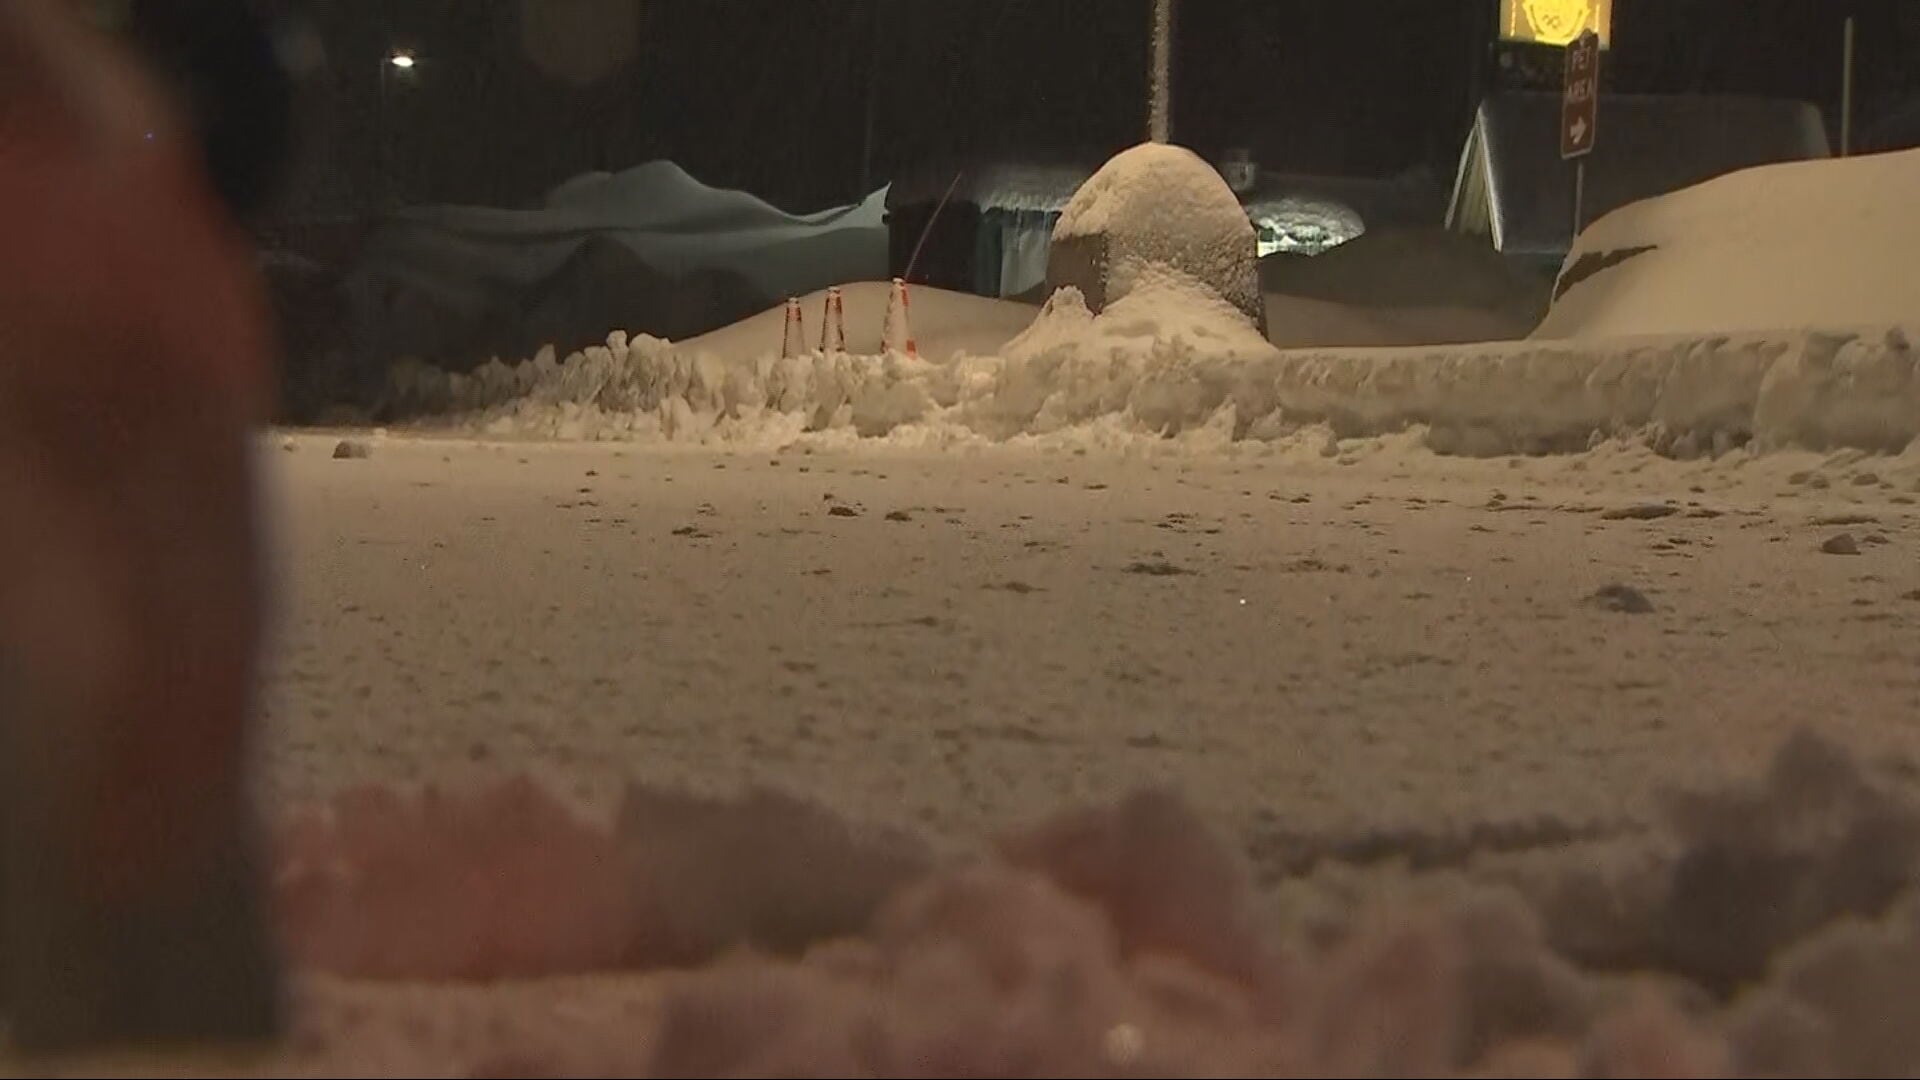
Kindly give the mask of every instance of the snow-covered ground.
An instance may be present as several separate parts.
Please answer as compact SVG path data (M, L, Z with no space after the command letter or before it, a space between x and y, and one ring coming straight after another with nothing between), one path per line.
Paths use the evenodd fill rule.
M582 782L638 777L722 787L757 778L792 783L865 818L908 818L960 840L1044 811L1065 797L1107 798L1136 783L1179 777L1223 820L1277 799L1293 823L1395 825L1500 817L1506 802L1583 821L1617 818L1659 783L1758 765L1793 723L1864 721L1920 703L1905 642L1920 622L1920 563L1912 559L1920 459L1787 454L1682 464L1627 446L1559 459L1444 462L1404 441L1357 441L1330 459L1313 442L1232 455L854 450L751 455L677 449L387 438L364 460L332 460L329 437L293 436L275 463L290 504L292 594L277 716L327 751L287 753L275 771L282 793L306 799L364 778L399 779L474 755L541 761ZM1658 612L1624 619L1587 604L1595 590L1616 582L1645 590ZM1574 745L1594 750L1584 778L1533 770ZM1824 556L1818 545L1843 531L1859 538L1862 556ZM1710 757L1674 753L1675 741L1718 741ZM947 741L969 744L967 766L949 770ZM1762 656L1805 657L1807 666L1753 663ZM1876 736L1898 746L1917 734L1894 727ZM1378 772L1383 788L1333 781ZM1123 753L1136 736L1156 752Z
M1915 869L1920 636L1920 460L1788 451L1680 463L1631 444L1549 459L1442 460L1407 438L1349 441L1331 458L1314 437L1206 454L1173 444L1114 453L994 446L947 453L869 445L761 454L703 448L364 436L368 456L335 459L333 434L278 437L268 450L281 506L287 592L264 751L264 791L281 815L368 783L470 789L526 770L564 805L521 794L427 810L362 798L292 832L282 879L296 951L330 976L304 982L294 1071L705 1074L811 1067L882 1074L1257 1071L1401 1068L1423 1073L1506 1059L1523 1073L1594 1061L1805 1072L1920 1059L1906 1027L1879 1029L1834 979L1910 979L1903 915L1870 932L1826 929L1843 910L1877 915ZM742 939L776 951L846 937L806 960L700 962ZM1834 741L1858 766L1803 745L1763 784L1770 760L1798 728ZM1766 988L1719 999L1672 991L1674 974L1712 988L1751 978ZM1661 796L1677 787L1721 793L1677 809ZM721 804L758 784L798 797ZM1799 942L1789 973L1766 976L1767 958ZM1170 789L1181 801L1119 802L1141 789ZM1085 819L1055 816L1073 804L1121 808Z

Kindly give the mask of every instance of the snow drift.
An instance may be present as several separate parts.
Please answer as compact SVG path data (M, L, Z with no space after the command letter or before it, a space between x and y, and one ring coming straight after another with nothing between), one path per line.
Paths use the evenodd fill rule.
M536 280L560 264L590 235L614 238L654 267L696 268L719 267L742 275L758 288L776 296L815 287L820 279L839 281L885 276L884 188L855 205L807 215L790 215L745 192L708 187L671 162L657 160L617 174L596 173L575 178L552 191L544 207L528 210L444 206L415 208L398 213L384 232L370 239L364 272L372 276L386 272L416 283L435 282L454 293L484 279Z
M1355 877L1330 867L1282 885L1320 904L1270 903L1251 889L1246 862L1168 792L1144 792L1111 807L1078 809L1001 837L978 855L935 865L906 837L864 832L814 807L760 792L732 802L636 790L614 824L584 821L524 783L471 799L361 795L305 818L282 848L303 896L288 937L309 966L351 976L440 982L433 996L382 997L362 983L312 982L303 996L301 1046L310 1067L459 1070L456 1075L1543 1075L1900 1075L1920 1065L1920 1037L1893 1017L1916 990L1920 815L1890 778L1805 735L1784 745L1765 779L1730 791L1676 796L1669 818L1611 863L1577 850L1543 867ZM644 997L596 983L597 1007L529 1008L511 983L459 998L445 981L692 964L650 977ZM526 852L543 849L554 876L513 870Z
M1920 244L1920 220L1911 193L1920 182L1920 150L1889 154L1759 167L1625 207L1601 218L1580 235L1562 271L1562 294L1536 333L1536 338L1593 340L1622 335L1743 332L1899 325L1920 317L1920 281L1904 268Z
M656 161L616 174L597 173L575 178L551 192L544 206L523 210L446 206L415 207L393 215L371 236L346 283L357 342L375 356L425 354L464 364L495 355L521 355L548 340L578 345L603 337L610 326L635 326L660 334L700 333L744 317L782 298L833 284L886 277L887 247L883 190L852 206L805 215L790 215L747 193L708 187L671 162Z

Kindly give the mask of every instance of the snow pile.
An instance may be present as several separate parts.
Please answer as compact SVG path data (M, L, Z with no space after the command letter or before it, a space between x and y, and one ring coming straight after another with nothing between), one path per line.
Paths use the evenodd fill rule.
M957 354L943 364L904 356L806 355L783 359L770 352L777 330L767 321L767 351L713 353L625 335L561 361L549 350L523 365L489 364L467 376L414 366L395 373L393 403L398 413L501 437L668 440L759 449L864 438L915 446L1014 441L1062 448L1117 448L1177 441L1214 452L1232 443L1277 444L1297 437L1357 439L1411 432L1436 452L1476 456L1577 452L1611 439L1633 440L1678 458L1722 454L1737 448L1849 448L1897 454L1920 436L1920 358L1903 332L1637 338L1595 343L1544 340L1377 350L1276 350L1221 300L1176 274L1164 273L1096 316L1073 289L1060 291L1029 328L992 355ZM923 301L914 308L918 320L943 306Z
M1243 235L1251 240L1253 229L1244 209L1217 170L1187 148L1147 142L1115 155L1076 192L1059 219L1053 233L1055 240L1120 232L1138 233L1142 241L1158 237L1170 248L1180 243L1179 233L1192 230L1214 235Z
M1624 339L1594 344L1536 341L1472 347L1285 353L1265 371L1276 407L1287 422L1326 422L1338 437L1362 437L1422 426L1429 448L1473 456L1577 451L1611 438L1635 439L1676 457L1717 455L1737 447L1826 449L1844 447L1897 454L1920 436L1920 360L1903 331L1875 335L1826 333Z
M1905 263L1920 246L1920 216L1911 194L1920 181L1920 150L1881 155L1774 165L1734 173L1700 185L1624 207L1593 224L1579 238L1563 269L1563 295L1553 306L1536 337L1595 339L1618 335L1845 328L1898 325L1920 316L1920 280L1905 271Z
M1346 880L1329 871L1286 887L1324 890L1333 916L1310 925L1252 891L1244 858L1216 840L1177 796L1147 791L1108 808L1075 810L1000 838L979 855L931 867L908 840L874 841L815 807L759 793L731 803L638 791L612 827L571 820L554 804L516 794L478 830L445 803L360 802L355 825L322 848L332 876L356 887L313 898L289 937L309 963L328 970L418 981L526 973L471 963L471 948L599 934L605 951L571 958L599 968L704 965L653 976L642 999L605 982L569 1007L516 1005L526 986L460 998L450 988L383 999L350 984L314 982L303 996L302 1064L348 1070L464 1067L491 1075L1533 1075L1904 1074L1920 1066L1920 1035L1897 1017L1920 986L1915 808L1884 779L1823 742L1804 736L1783 747L1767 780L1749 789L1686 797L1620 873L1575 853L1522 881L1494 870ZM572 852L584 836L631 859L590 861L606 882L509 874L528 902L510 912L489 895L493 878L547 833ZM363 942L342 954L338 937L316 941L306 927L329 918L358 927ZM581 906L578 886L633 898L625 913ZM421 950L413 936L457 938L462 948ZM689 947L634 950L628 943L648 937ZM425 869L488 887L449 888ZM398 949L398 963L365 943ZM312 835L289 849L313 853Z
M1108 161L1073 195L1054 229L1048 277L1050 286L1077 285L1097 311L1157 279L1169 270L1181 273L1226 299L1256 323L1262 319L1255 232L1245 210L1219 173L1191 150L1150 142L1125 151Z
M1082 428L1157 437L1210 427L1225 398L1235 368L1280 355L1230 306L1176 272L1162 272L1096 317L1075 290L1062 290L1027 330L1005 344L1001 356L958 355L947 364L895 353L877 356L814 353L785 359L767 352L746 363L644 337L629 342L623 334L561 362L550 349L520 366L491 363L466 376L419 366L402 367L394 376L394 406L404 414L453 414L458 424L490 434L585 439L658 438L768 449L809 438L880 437L913 444L1001 440L1040 434L1069 439ZM931 305L915 303L916 329Z

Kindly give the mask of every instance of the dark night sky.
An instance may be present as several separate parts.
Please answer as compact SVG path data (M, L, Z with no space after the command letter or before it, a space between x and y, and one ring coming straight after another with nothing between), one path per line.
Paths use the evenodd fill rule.
M304 6L327 44L331 65L327 81L309 93L309 155L289 214L354 214L386 200L524 204L575 172L671 157L708 183L745 188L795 211L848 201L859 190L869 88L874 91L871 175L876 185L905 166L958 153L1105 155L1143 134L1148 0L642 0L632 61L593 86L573 87L534 68L522 50L519 4L510 0L321 0ZM1514 79L1490 49L1494 0L1182 0L1175 60L1175 139L1207 153L1246 144L1268 169L1381 176L1422 165L1444 172L1456 157L1479 72ZM1868 0L1616 0L1615 46L1608 63L1613 91L1770 93L1838 106L1840 21L1849 7L1861 12L1861 114L1869 124L1920 86L1920 1ZM404 84L381 89L381 57L396 44L419 49L423 64Z

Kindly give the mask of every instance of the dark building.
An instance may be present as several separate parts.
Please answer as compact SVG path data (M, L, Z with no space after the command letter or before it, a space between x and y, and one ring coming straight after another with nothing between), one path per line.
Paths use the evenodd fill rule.
M1602 134L1587 161L1583 219L1589 222L1617 208L1752 166L1830 156L1829 141L1819 110L1808 102L1752 97L1659 95L1611 95L1601 98ZM1574 168L1556 155L1561 104L1558 94L1509 93L1492 96L1484 103L1468 140L1448 213L1448 226L1458 232L1482 237L1503 254L1547 270L1557 267L1573 244Z

